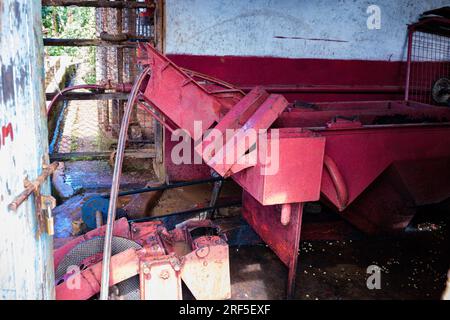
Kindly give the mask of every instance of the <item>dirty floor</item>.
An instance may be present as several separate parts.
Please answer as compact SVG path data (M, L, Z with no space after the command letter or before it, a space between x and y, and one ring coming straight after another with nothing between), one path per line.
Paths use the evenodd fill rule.
M358 299L398 299L403 300L414 299L439 299L445 287L447 271L449 266L449 252L448 235L445 241L435 236L418 234L396 239L372 239L340 241L302 241L297 272L295 299L316 300L331 299L335 300ZM284 299L285 292L287 269L267 247L259 246L231 248L231 261L232 299ZM369 290L366 283L369 276L367 269L371 264L381 267L380 289Z
M301 241L297 274L295 299L317 300L328 299L439 299L444 289L448 269L450 265L449 218L448 212L431 208L424 209L407 233L393 237L358 237L352 240L316 241ZM230 247L230 260L232 291L232 299L283 299L285 295L287 269L269 248L261 245ZM72 221L80 219L80 205L90 197L109 189L112 170L106 161L66 162L67 182L84 191L68 200L55 209L56 223L55 248L72 237ZM213 187L210 185L202 188L193 187L167 192L163 195L154 210L159 214L189 209L209 199L208 190ZM150 170L148 173L124 172L121 190L143 186L155 178ZM381 289L368 290L366 283L368 278L367 269L371 264L381 267ZM308 218L313 212L305 212L304 223ZM121 205L125 205L126 200Z

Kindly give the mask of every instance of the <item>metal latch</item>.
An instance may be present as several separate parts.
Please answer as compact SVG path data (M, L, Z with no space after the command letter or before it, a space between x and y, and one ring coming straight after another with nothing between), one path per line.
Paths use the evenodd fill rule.
M52 210L56 207L56 199L50 195L41 195L40 189L42 185L47 179L58 168L59 164L58 162L53 162L52 164L43 166L42 172L35 180L31 181L26 178L24 182L25 190L12 201L8 206L9 210L16 211L21 204L26 201L31 194L34 194L34 197L36 209L36 213L38 224L38 235L40 235L43 231L50 235L54 235L54 223Z

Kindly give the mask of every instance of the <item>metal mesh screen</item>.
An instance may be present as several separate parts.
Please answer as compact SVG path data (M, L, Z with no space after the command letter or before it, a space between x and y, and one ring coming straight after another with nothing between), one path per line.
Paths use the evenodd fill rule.
M154 42L154 12L143 8L133 9L124 9L120 12L115 9L97 8L97 23L99 32L106 31L111 34L126 34L131 38ZM108 79L116 82L133 83L140 71L136 59L136 48L101 48L97 55L97 80L100 81ZM123 100L109 100L107 101L99 101L98 106L98 115L100 128L103 134L113 139L117 138L120 129L125 101ZM140 127L140 132L138 136L137 142L147 142L153 140L153 127L151 119L146 115L141 114L141 112L134 110L131 120L135 127ZM130 140L136 140L132 136Z
M87 258L94 256L103 252L104 237L97 237L81 243L75 247L62 259L55 272L55 278L59 279L64 276L70 266L77 266L82 268L82 262ZM122 300L140 300L139 285L139 276L137 275L121 282L115 285ZM117 237L113 237L112 240L111 254L114 255L124 251L130 248L141 249L142 247L134 241L125 238Z
M413 101L435 105L439 104L432 97L432 89L437 80L444 78L450 79L450 38L445 36L417 31L412 34L410 66L410 73L408 87L408 94L407 99Z

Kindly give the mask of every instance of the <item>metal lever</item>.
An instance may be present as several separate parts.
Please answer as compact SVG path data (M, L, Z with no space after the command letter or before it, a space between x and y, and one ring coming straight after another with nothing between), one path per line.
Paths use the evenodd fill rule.
M209 206L211 207L215 207L221 191L223 183L223 180L218 180L214 182L214 183ZM199 220L212 219L214 218L215 213L217 209L213 209L201 213L199 216ZM213 170L211 170L211 174L213 179L219 179L220 175Z

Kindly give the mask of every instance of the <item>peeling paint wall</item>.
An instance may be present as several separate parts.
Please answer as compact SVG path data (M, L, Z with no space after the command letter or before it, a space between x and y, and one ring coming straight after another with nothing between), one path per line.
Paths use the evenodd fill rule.
M355 0L185 0L166 0L166 53L171 54L252 56L267 56L291 58L342 59L398 61L406 59L406 25L415 21L422 12L449 4L449 0L379 0L375 1ZM367 13L368 6L375 4L380 8L381 29L368 29L367 22L369 16L373 16L373 12Z
M41 2L33 0L0 0L0 175L0 299L54 299L52 239L45 233L37 237L37 222L34 205L34 197L30 197L16 212L9 211L7 206L24 188L23 182L26 177L31 180L35 179L41 172L43 161L48 152L47 126L43 90L44 82L43 47L41 29ZM51 185L47 184L41 190L43 194L49 194Z

